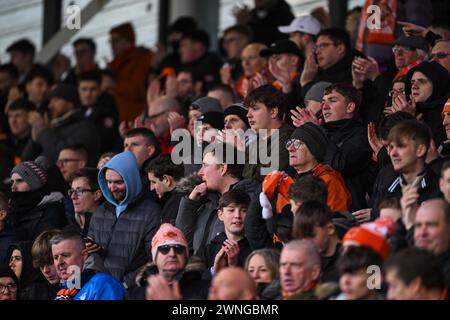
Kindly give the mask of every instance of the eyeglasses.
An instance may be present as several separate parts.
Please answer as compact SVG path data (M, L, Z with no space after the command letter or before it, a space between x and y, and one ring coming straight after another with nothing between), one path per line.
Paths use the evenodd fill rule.
M71 196L75 193L77 197L79 197L85 192L94 192L98 190L99 189L72 189L72 188L68 190L68 195Z
M163 245L158 247L158 251L162 253L163 255L167 255L170 251L173 247L174 253L180 255L186 252L186 250L185 246L177 244L173 245Z
M315 46L314 47L314 51L316 51L320 49L321 50L327 47L332 45L336 45L336 43L323 43L319 44Z
M11 283L9 284L0 284L0 293L4 293L6 291L6 287L10 292L16 292L17 290L17 285L15 283Z
M70 162L77 162L82 160L78 159L72 159L69 158L65 159L58 159L56 162L57 166L65 166Z
M297 139L289 139L286 143L286 149L288 150L293 146L295 150L297 150L301 147L299 146L306 144L302 141Z
M439 59L443 59L447 57L448 56L450 56L450 53L440 52L436 52L438 53L432 53L430 56L432 60L436 58Z
M402 52L408 51L411 52L416 50L413 48L404 47L398 46L394 46L392 49L393 53L396 54Z
M403 90L390 90L389 93L389 97L395 96L401 94L405 94L405 91Z

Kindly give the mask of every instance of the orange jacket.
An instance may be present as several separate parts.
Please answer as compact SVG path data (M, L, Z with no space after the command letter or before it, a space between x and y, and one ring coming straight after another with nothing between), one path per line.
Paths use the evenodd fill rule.
M319 177L326 183L328 192L327 204L332 212L337 212L348 211L350 207L351 201L351 195L346 186L341 174L330 167L330 166L319 163L312 171L313 175Z
M116 101L119 114L120 121L127 120L132 120L144 111L146 104L146 97L145 78L153 60L153 54L150 50L143 48L132 48L120 57L115 58L110 65L111 70L115 73L116 79L116 86L114 92L114 97Z

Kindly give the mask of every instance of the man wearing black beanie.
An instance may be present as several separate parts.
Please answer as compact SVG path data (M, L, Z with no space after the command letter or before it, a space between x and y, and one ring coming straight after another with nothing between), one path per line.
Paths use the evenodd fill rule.
M327 200L327 204L332 212L339 212L348 211L351 203L351 196L340 173L329 166L322 163L324 159L327 150L328 140L325 130L321 127L310 122L307 122L295 130L286 144L286 148L289 153L289 165L294 168L298 176L302 176L306 174L311 174L320 178L324 181L327 186L328 193Z
M224 121L225 129L232 129L236 130L241 129L245 131L250 127L247 116L248 110L242 103L237 103L230 106L224 110Z

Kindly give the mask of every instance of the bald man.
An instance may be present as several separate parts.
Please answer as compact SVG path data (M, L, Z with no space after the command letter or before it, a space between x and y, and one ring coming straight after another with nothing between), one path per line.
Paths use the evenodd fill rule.
M235 267L228 267L220 271L213 280L209 292L208 300L256 300L256 285L254 281L246 271L241 268Z
M180 103L174 98L163 96L152 102L148 110L147 115L147 120L150 128L158 138L162 138L168 133L169 129L168 115L171 111L176 112L180 114L182 112Z
M267 65L268 62L267 59L260 56L260 51L267 48L264 44L258 43L251 43L244 48L241 55L242 65L244 71L244 75L248 78L255 76L257 72L261 72Z
M440 198L424 201L417 211L414 223L414 242L416 247L430 251L436 256L444 272L447 286L450 286L450 205L444 200Z

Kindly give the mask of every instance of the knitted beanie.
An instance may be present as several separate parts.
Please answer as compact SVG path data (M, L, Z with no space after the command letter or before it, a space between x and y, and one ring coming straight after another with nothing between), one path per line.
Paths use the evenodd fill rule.
M246 107L244 107L243 103L237 103L227 107L224 111L224 117L228 116L229 115L235 115L239 117L246 125L248 127L250 127L247 116L248 110Z
M321 102L324 94L325 89L332 84L332 83L324 81L321 81L316 83L307 91L305 96L305 100L310 100L314 101Z
M72 103L74 106L78 106L80 104L79 102L79 98L77 88L74 86L69 84L59 83L61 84L57 84L50 94L50 99L53 98L59 98Z
M206 96L196 100L191 104L190 109L191 110L197 110L203 113L214 111L218 112L222 112L222 108L220 104L219 100L211 97Z
M188 247L188 243L182 231L169 223L163 223L160 227L153 238L151 244L151 252L153 261L155 261L158 250L160 246L172 244L178 244L184 246L186 249L186 255L188 258L189 254Z
M214 129L220 130L224 129L224 116L222 112L211 111L205 113L199 117L198 116L197 121L211 125L211 127L216 128Z
M388 257L390 253L390 245L387 239L395 233L395 224L391 219L387 218L379 218L373 222L365 223L358 227L354 227L348 230L348 231L343 238L343 242L348 241L352 241L357 243L360 245L369 247L377 253L384 259Z
M328 142L328 138L324 129L317 125L310 122L307 122L296 129L295 129L290 138L300 140L305 143L309 150L318 162L323 162L327 149Z
M46 170L40 163L33 161L26 161L21 163L12 169L11 174L15 173L19 174L24 181L30 186L30 192L41 188L46 184L48 179Z

